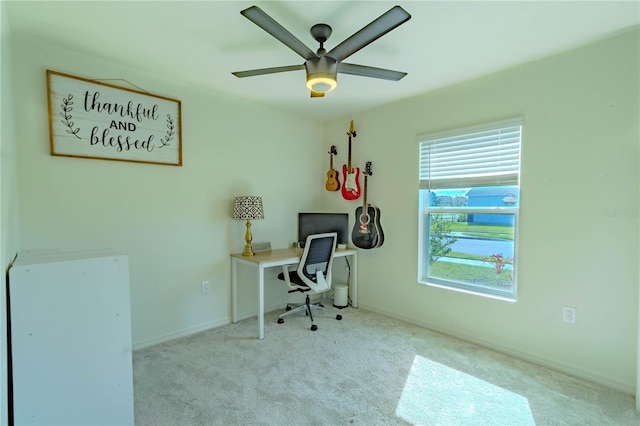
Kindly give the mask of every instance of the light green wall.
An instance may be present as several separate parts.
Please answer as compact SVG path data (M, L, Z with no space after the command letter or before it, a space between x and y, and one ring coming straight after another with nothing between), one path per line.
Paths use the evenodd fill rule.
M1 286L0 293L0 350L0 425L8 425L8 403L7 352L8 346L6 342L7 331L6 314L7 310L6 290L6 272L10 263L19 249L19 213L17 180L17 142L15 134L11 74L8 66L11 50L9 24L6 11L6 2L0 2L0 65L0 93L2 93L0 105L0 253L2 268L0 279Z
M328 123L326 127L326 141L344 140L343 153L347 147L345 133L352 117L358 134L354 149L356 165L372 160L374 173L369 180L369 199L380 208L386 243L377 250L361 251L359 262L359 294L360 306L471 340L631 392L635 391L638 314L639 103L639 34L637 30L587 47ZM418 169L418 134L494 121L517 116L524 117L522 155L518 303L511 303L417 284ZM326 203L354 212L358 204L325 193ZM577 325L567 325L560 320L563 305L577 307ZM621 216L612 216L610 211L620 212Z
M298 210L316 208L318 192L312 190L322 182L324 171L321 124L238 99L232 99L182 81L165 81L146 70L133 69L16 34L12 62L16 100L15 126L19 131L19 154L18 167L20 200L22 204L22 248L75 250L112 247L128 255L130 260L133 342L137 347L230 322L230 276L229 253L243 251L245 222L231 220L233 196L252 194L263 196L265 219L253 223L254 242L270 241L273 247L285 247L295 239ZM151 93L182 100L183 167L166 166L49 156L46 68L87 78L123 78ZM200 282L210 280L212 291L204 296L200 291Z

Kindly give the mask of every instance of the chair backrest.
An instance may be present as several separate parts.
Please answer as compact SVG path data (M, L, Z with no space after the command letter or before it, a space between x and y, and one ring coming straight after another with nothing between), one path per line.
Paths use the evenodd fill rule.
M298 275L303 282L316 292L320 292L328 290L331 286L331 270L335 248L337 243L337 233L332 233L314 234L307 237L302 255L297 269Z

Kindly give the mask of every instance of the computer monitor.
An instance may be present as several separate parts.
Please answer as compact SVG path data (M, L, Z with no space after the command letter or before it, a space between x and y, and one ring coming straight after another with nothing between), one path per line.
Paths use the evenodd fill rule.
M331 232L337 232L337 244L348 244L349 233L348 220L348 213L306 213L300 212L298 215L298 242L300 247L304 247L305 242L308 235Z

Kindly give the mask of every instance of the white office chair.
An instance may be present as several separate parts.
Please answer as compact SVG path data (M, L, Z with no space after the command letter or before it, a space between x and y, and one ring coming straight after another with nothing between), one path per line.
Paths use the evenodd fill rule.
M304 310L311 320L311 330L314 331L318 328L313 319L312 309L321 309L331 311L319 303L315 304L310 304L309 292L321 293L325 292L331 288L331 270L335 248L337 243L337 233L330 233L316 234L308 236L296 271L289 271L289 265L283 265L283 272L279 274L278 278L284 281L289 288L288 293L301 292L306 293L305 304L292 309L287 305L287 311L279 315L278 320L280 324L284 322L284 317ZM342 315L336 315L336 320L342 320Z

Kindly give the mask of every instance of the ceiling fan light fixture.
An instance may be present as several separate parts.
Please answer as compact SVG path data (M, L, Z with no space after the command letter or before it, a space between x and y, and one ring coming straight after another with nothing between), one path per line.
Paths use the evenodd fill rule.
M308 59L305 64L307 75L306 84L308 89L315 92L325 93L334 89L337 85L337 64L334 59L324 56Z
M312 91L317 92L325 93L330 91L334 89L337 85L337 80L335 75L328 74L322 73L307 76L307 88Z

